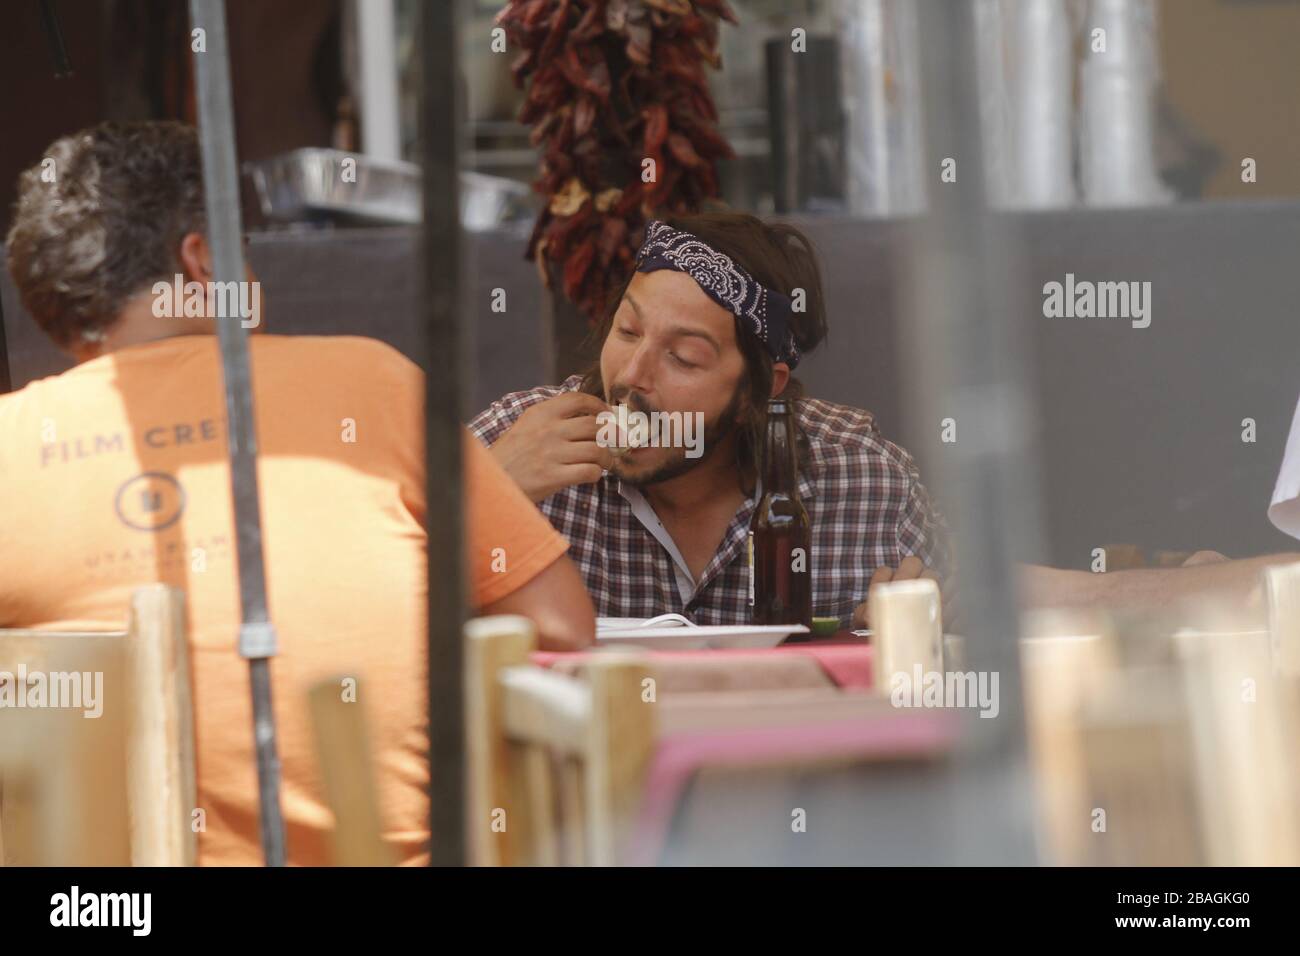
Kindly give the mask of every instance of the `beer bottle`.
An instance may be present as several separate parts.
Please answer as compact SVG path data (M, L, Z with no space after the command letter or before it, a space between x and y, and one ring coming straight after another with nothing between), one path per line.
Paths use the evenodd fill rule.
M793 401L777 398L769 401L762 461L760 496L750 521L749 548L751 622L760 625L801 624L811 627L812 614L811 559L811 527L807 513L799 497Z

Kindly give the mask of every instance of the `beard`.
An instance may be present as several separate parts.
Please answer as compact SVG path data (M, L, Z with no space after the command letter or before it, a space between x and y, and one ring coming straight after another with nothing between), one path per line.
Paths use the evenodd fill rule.
M677 455L642 474L637 473L636 466L630 461L616 457L610 471L620 479L638 488L642 488L667 481L685 474L704 464L727 439L739 431L743 401L743 381L737 385L726 407L712 421L706 422L701 443L701 454L695 458L686 457L686 449L670 449ZM648 415L659 410L652 407L638 394L617 387L608 394L607 403L611 405L622 403Z

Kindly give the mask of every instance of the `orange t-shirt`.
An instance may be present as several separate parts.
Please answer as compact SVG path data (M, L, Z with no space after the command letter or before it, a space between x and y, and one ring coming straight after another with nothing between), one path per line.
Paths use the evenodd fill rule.
M133 588L163 581L185 593L196 719L198 795L207 828L199 833L200 864L259 864L261 856L248 663L237 654L239 610L223 384L217 338L203 335L177 337L119 350L0 398L0 627L123 628ZM426 612L423 379L419 368L388 346L367 338L256 335L249 338L259 452L258 469L269 611L279 634L279 655L271 661L289 861L302 864L328 864L331 821L318 775L306 693L314 681L355 675L370 732L386 838L401 861L414 861L427 845ZM466 431L468 572L476 606L499 599L525 584L562 555L568 544ZM508 549L507 571L492 565L497 548Z

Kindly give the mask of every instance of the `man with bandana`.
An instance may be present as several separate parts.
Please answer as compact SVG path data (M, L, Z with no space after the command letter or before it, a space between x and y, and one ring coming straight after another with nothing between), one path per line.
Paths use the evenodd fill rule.
M806 397L791 370L825 338L827 327L820 271L810 243L796 228L737 213L712 213L649 223L634 271L595 333L602 347L596 365L560 384L505 395L469 424L504 468L570 542L571 552L601 617L644 618L675 611L700 624L742 624L750 619L746 534L755 503L767 401L779 395L794 401L799 435L799 493L812 525L813 615L865 625L867 589L876 582L940 575L946 564L943 525L907 452L883 438L867 411ZM653 419L673 415L704 421L703 448L674 446L657 433L610 447L607 425L620 404Z

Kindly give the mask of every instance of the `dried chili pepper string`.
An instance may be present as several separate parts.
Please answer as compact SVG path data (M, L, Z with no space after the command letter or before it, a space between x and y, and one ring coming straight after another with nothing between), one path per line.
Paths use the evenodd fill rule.
M738 22L725 0L510 0L496 19L520 53L511 65L515 84L527 91L518 119L531 127L530 142L542 151L541 173L533 187L548 200L536 223L527 249L548 288L557 274L564 294L593 322L604 312L607 295L628 277L647 218L695 210L718 193L716 161L735 155L716 127L719 116L706 80L705 66L720 67L718 19ZM642 162L654 160L654 181L642 183Z

